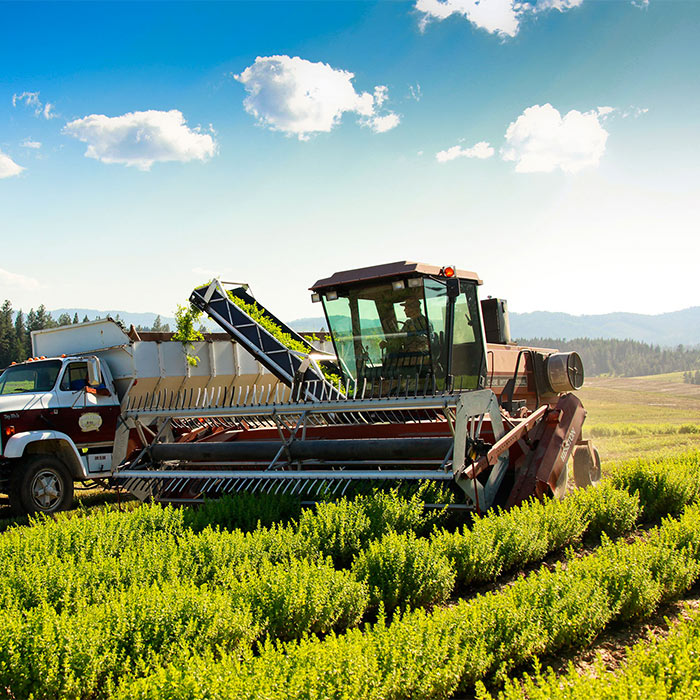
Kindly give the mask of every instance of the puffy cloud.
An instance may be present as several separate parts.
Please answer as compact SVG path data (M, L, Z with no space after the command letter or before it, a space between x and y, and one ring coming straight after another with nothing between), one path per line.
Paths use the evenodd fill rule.
M367 92L357 93L352 83L355 74L348 71L333 68L324 62L312 62L298 57L280 56L257 57L254 63L233 77L243 84L248 94L243 103L246 111L271 130L297 136L301 140L307 140L314 132L328 132L340 122L344 113L349 112L359 115L361 124L370 128L378 134L397 126L400 120L399 116L391 112L378 114L388 96L387 86L375 86L374 94Z
M554 9L563 12L581 4L582 0L439 0L416 0L415 9L423 14L419 24L423 30L430 20L442 20L452 15L460 15L477 27L502 37L513 37L518 33L521 21L527 14L534 14Z
M563 117L551 104L529 106L506 130L506 142L501 151L501 157L505 160L515 162L515 171L521 173L550 173L558 167L566 173L574 173L586 167L598 164L605 150L608 133L601 125L599 111L583 112L573 109Z
M202 132L199 127L192 129L188 127L180 110L161 111L149 110L148 111L132 112L116 117L94 114L70 122L63 128L64 132L88 144L85 156L107 163L117 163L135 167L148 171L155 162L206 160L216 153L216 144L211 135Z
M444 163L461 157L483 159L487 159L493 156L495 151L488 142L483 141L476 143L472 148L463 148L458 144L446 150L441 151L436 154L437 162Z
M40 288L40 283L37 279L16 273L0 268L0 284L15 289L19 288L26 290L31 290Z
M508 126L505 136L506 143L501 150L503 160L516 162L515 170L522 173L535 172L550 172L558 168L567 173L575 173L586 167L597 165L605 150L608 133L600 124L600 113L596 110L583 113L576 110L569 111L564 117L550 104L530 106L513 122Z
M19 104L24 103L24 105L33 109L36 117L43 116L47 120L58 117L54 112L54 105L47 102L44 106L39 97L40 93L26 91L20 94L13 94L12 101L13 107L17 107Z
M0 152L0 179L7 178L17 175L25 169L16 163L12 159L1 151Z
M381 116L375 116L366 121L362 121L363 125L367 125L376 133L383 133L392 129L399 125L400 121L400 117L395 113L391 113Z

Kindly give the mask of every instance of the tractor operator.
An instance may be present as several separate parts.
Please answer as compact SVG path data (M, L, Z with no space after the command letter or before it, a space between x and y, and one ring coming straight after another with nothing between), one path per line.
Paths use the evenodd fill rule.
M418 298L412 297L403 302L402 305L407 318L402 327L401 332L406 335L403 344L402 351L409 353L429 353L428 324L427 318L421 312L421 304Z

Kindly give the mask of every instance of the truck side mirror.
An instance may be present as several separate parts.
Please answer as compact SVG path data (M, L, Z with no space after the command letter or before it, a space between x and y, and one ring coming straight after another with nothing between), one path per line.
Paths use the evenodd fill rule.
M100 363L99 359L96 357L87 358L87 364L88 382L89 386L94 387L98 386L102 383Z

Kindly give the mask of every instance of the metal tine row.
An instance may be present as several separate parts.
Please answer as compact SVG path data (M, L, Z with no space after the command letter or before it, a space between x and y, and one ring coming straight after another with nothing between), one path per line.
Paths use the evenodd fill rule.
M311 479L307 480L239 479L231 477L199 479L191 477L186 478L164 477L160 479L149 480L133 479L125 483L127 489L137 488L148 490L151 496L160 501L166 501L182 495L188 490L187 499L196 500L203 497L245 492L275 495L288 495L317 497L323 495L329 496L344 495L352 481L351 479ZM196 496L192 494L192 482L196 482Z
M162 390L146 393L130 399L126 409L131 412L162 410L181 410L272 405L285 404L292 400L303 402L311 395L311 401L334 401L363 400L370 397L379 399L394 398L399 399L413 397L455 393L463 390L464 378L460 377L457 385L449 392L438 388L433 375L422 377L416 375L394 378L381 378L377 381L368 381L366 377L359 381L347 377L342 391L335 389L328 381L314 380L306 383L293 391L279 383L260 386L239 386L237 390L227 386L190 388L182 391Z

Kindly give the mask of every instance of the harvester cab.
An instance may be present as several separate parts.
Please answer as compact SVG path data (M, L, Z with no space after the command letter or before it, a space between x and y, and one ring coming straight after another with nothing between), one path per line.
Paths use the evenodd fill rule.
M343 371L353 382L370 385L370 394L375 395L390 391L413 390L417 391L472 390L483 388L486 381L486 351L484 334L476 288L482 282L477 275L450 266L442 268L418 263L400 262L340 273L319 281L312 287L312 300L322 302L335 351Z
M576 485L589 485L598 479L601 465L594 447L581 436L586 411L573 392L583 383L583 368L578 354L511 344L504 300L478 300L480 278L472 272L411 262L400 262L337 273L312 286L313 300L322 302L336 356L324 355L251 297L245 286L226 289L217 279L193 291L189 302L207 314L277 380L275 385L262 381L248 390L221 387L197 392L162 392L123 403L123 421L115 439L114 464L122 464L113 475L141 497L165 501L193 501L241 490L299 494L313 498L344 493L352 482L399 482L429 480L455 485L465 497L463 506L480 512L497 505L514 505L531 497L562 496L567 489L571 455Z

